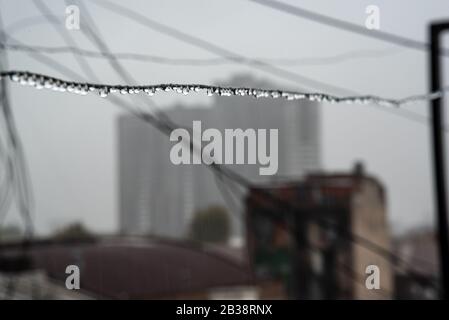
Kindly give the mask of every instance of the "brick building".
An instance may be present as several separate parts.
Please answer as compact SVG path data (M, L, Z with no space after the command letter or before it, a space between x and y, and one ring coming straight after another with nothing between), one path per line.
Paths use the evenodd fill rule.
M386 211L386 200L384 188L378 180L365 174L361 164L357 164L353 172L329 174L312 174L297 182L286 182L258 187L251 190L247 199L247 235L252 267L257 277L264 279L279 279L283 282L289 297L306 299L392 299L392 266L386 258L360 244L356 238L351 239L351 235L358 235L388 250L391 246ZM380 289L367 289L365 282L367 277L366 268L370 265L376 265L380 272Z

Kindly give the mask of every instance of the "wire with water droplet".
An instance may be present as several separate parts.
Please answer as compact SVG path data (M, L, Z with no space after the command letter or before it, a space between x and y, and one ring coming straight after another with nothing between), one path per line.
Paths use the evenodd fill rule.
M336 103L359 104L372 104L393 107L399 107L408 104L419 102L435 100L443 97L445 92L449 91L449 87L445 87L441 90L426 94L409 96L401 99L390 99L372 95L348 96L341 97L329 94L321 93L311 93L272 89L266 89L246 87L236 87L216 86L200 84L175 84L171 83L167 84L145 85L134 86L124 85L97 84L93 83L68 81L42 74L25 71L1 71L0 77L7 77L12 81L23 85L32 86L38 89L50 89L56 91L73 93L82 95L86 95L91 92L96 92L101 97L105 98L111 93L130 94L130 95L142 93L152 96L159 92L173 92L185 95L198 92L203 91L209 96L217 96L230 97L245 96L257 98L269 98L274 99L283 98L287 100L306 100L320 102Z

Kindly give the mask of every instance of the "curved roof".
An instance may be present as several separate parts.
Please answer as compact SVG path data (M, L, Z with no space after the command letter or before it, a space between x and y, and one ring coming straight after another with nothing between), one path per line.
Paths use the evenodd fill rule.
M56 245L34 249L32 253L36 267L44 269L50 277L59 280L66 281L65 268L72 263L80 268L81 289L85 290L101 297L122 299L141 298L160 298L173 296L185 293L191 293L202 292L210 288L237 285L248 285L252 283L252 278L249 267L244 262L239 262L226 256L199 248L185 245L178 245L174 242L147 241L143 242L104 242L72 246Z

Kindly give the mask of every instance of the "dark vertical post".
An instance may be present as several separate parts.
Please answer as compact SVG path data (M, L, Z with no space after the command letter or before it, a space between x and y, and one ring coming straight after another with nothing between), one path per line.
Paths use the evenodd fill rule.
M293 261L295 287L294 288L294 299L303 300L311 299L310 284L313 279L310 268L310 260L309 256L311 252L308 246L307 230L308 225L303 216L306 212L298 211L293 213L294 219L295 251Z
M444 122L444 110L442 98L433 99L430 106L431 116L431 135L433 150L433 158L434 176L436 196L437 224L439 246L440 264L440 274L442 282L441 294L441 298L445 299L449 299L449 240L448 233L447 200L445 162L445 152L443 124ZM431 49L429 54L430 72L430 88L431 92L437 91L441 89L441 80L440 37L443 30L449 30L449 22L444 23L436 23L431 25L429 32Z

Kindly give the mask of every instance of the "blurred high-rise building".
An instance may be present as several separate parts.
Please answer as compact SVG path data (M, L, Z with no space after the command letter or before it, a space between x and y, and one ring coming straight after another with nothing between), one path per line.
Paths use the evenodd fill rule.
M170 150L175 143L170 141L167 136L140 120L129 115L119 117L118 126L119 137L120 217L120 229L123 234L149 234L179 238L187 235L193 215L197 210L213 205L221 205L227 208L232 220L232 233L235 238L241 237L243 232L243 208L240 200L245 193L234 185L220 186L221 181L205 166L200 164L182 165L174 165L170 160ZM283 99L256 99L248 97L215 97L211 105L192 108L177 106L166 110L166 115L173 121L183 127L192 127L193 121L201 120L203 131L208 128L216 128L223 134L225 129L278 129L279 134L278 147L278 172L272 176L259 175L260 164L234 164L226 166L242 175L252 182L261 183L279 180L288 177L300 178L310 171L320 169L320 113L317 103L308 101L290 101ZM219 83L225 86L240 86L262 88L273 88L277 85L263 81L258 81L248 76L238 76L225 83ZM229 192L227 198L224 194L223 186Z

